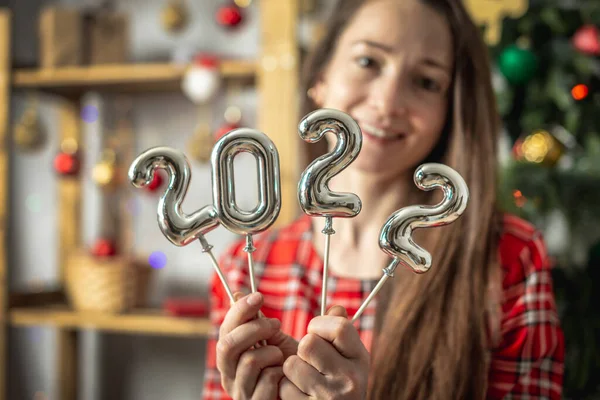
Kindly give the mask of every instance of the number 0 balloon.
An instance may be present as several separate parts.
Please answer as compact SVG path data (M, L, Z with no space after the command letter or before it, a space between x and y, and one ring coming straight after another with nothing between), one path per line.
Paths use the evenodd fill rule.
M256 286L252 253L256 250L253 244L252 235L264 231L277 220L281 207L279 155L274 144L263 132L246 128L231 130L216 142L211 157L213 180L213 202L222 224L226 228L235 233L246 236L246 246L243 250L247 251L252 293L256 292ZM241 210L236 203L236 199L234 179L234 157L241 152L251 153L257 161L258 179L258 204L252 211Z

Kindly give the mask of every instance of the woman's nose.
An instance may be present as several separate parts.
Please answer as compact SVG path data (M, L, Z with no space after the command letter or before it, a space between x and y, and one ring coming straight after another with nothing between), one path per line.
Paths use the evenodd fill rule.
M372 89L371 96L372 104L382 116L395 117L406 112L406 107L408 92L402 90L403 84L403 79L399 76L391 76L387 77L380 77Z

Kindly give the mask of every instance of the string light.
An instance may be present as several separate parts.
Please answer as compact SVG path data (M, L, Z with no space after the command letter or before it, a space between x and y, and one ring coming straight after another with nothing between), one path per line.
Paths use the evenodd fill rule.
M588 87L584 84L578 84L572 88L571 93L573 98L578 101L583 99L587 97L589 91Z

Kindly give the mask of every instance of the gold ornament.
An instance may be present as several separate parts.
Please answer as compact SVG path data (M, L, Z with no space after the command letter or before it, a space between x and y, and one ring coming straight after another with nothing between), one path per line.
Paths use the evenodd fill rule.
M518 152L518 158L523 161L534 163L542 164L550 167L555 165L565 153L565 146L554 136L545 130L538 130L527 136L519 146Z
M242 8L246 8L250 6L252 2L252 0L234 0L234 2L238 7Z
M214 138L208 125L209 124L201 124L197 129L188 143L190 157L200 163L207 163L210 159L212 150L214 143Z
M13 129L13 136L16 146L23 151L30 151L35 150L41 147L45 140L39 121L37 107L34 105L30 105L26 110L20 119L15 125Z
M484 38L488 45L496 45L500 41L502 21L505 17L518 18L523 17L529 6L529 0L465 0L464 3L475 23L482 25L486 25L485 36Z
M99 186L103 188L111 188L117 184L117 178L116 155L113 150L108 149L104 151L103 157L101 161L94 166L92 173L93 179L95 183Z
M162 11L161 16L161 21L164 29L171 33L175 33L180 31L187 25L188 21L188 11L184 5L182 0L169 0L168 3Z

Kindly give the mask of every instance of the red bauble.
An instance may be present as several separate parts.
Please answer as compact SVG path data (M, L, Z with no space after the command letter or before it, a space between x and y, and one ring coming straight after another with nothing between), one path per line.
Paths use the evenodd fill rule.
M215 141L217 141L221 138L226 134L232 130L240 128L239 127L239 126L235 124L227 124L226 122L226 124L222 126L214 133Z
M64 175L74 175L78 173L80 166L80 162L78 157L76 153L67 153L61 152L55 157L54 162L54 167L57 173Z
M597 26L591 25L584 25L573 35L572 39L572 43L575 48L582 53L595 56L600 55L600 31Z
M98 239L95 243L93 247L91 252L93 256L98 257L108 257L116 255L116 247L113 241L106 239Z
M240 8L233 4L220 7L216 14L217 22L221 25L230 28L236 27L242 22L243 18Z
M153 176L153 180L146 186L146 189L150 192L155 192L162 186L163 180L162 176L157 172L154 172Z

